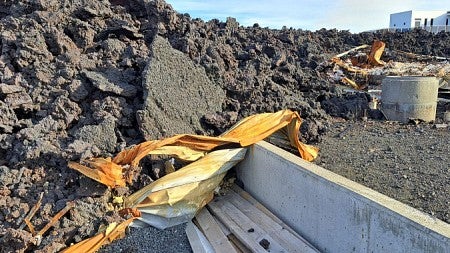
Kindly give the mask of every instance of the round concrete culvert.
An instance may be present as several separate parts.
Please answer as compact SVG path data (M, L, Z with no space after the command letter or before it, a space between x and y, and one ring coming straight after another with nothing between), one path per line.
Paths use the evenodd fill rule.
M382 101L381 110L388 120L407 122L411 119L419 119L427 122L435 120L436 114L437 101L439 81L436 77L408 76L387 76L382 82Z

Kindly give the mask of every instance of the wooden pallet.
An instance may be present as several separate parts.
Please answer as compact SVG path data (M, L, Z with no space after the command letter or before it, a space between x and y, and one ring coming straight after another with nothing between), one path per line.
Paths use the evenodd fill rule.
M195 224L189 224L186 231L190 242L194 252L298 252L320 252L312 246L312 245L290 228L278 218L246 192L236 186L234 186L225 196L217 197L198 213L194 220Z

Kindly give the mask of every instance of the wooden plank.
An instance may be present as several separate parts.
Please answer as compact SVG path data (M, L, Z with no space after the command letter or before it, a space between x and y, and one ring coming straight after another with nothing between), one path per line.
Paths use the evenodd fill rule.
M285 230L268 216L244 199L239 195L231 190L227 195L228 195L227 201L231 203L242 212L251 220L257 223L262 229L276 240L277 240L279 244L284 246L289 252L302 252L303 248L305 248L301 241L289 232L290 231Z
M226 236L233 246L238 253L252 253L233 233L219 220L217 219L213 216L214 219L217 223L222 231Z
M214 253L214 250L213 250L211 245L208 245L209 242L207 240L198 228L190 221L187 224L185 231L189 241L191 247L194 253Z
M286 248L290 252L318 252L318 250L311 246L309 243L307 244L296 236L292 234L290 230L287 230L283 227L289 227L282 222L283 226L276 222L269 216L264 212L257 208L248 201L235 192L233 191L229 191L227 200L231 202L238 209L242 212L251 220L256 223L273 238L281 245Z
M231 244L226 235L224 234L214 218L212 216L206 208L204 208L197 214L196 218L200 228L201 229L212 246L217 253L226 253L237 252Z
M213 216L216 221L224 234L228 237L228 236L232 234L230 230L219 220L217 219Z
M292 229L288 226L263 205L260 203L255 199L247 192L238 186L234 184L232 187L233 190L250 203L260 210L266 215L269 217L285 229L289 231L293 234L297 236L298 234Z
M257 224L251 220L244 214L228 201L226 196L221 199L223 200L214 203L221 209L221 210L238 228L241 235L237 234L228 223L229 222L224 222L225 225L229 227L232 232L246 245L249 241L255 244L259 245L262 240L266 240L270 243L268 246L267 250L271 252L289 252L268 234Z
M218 224L222 231L227 237L232 244L236 251L240 253L251 253L251 252L235 235L231 233L231 231L219 220L215 218L214 218Z
M217 202L213 201L208 204L212 212L223 224L228 227L228 228L250 251L258 253L259 252L266 253L267 251L258 243L254 241L254 239L249 236L247 231L244 232L221 208L221 205Z
M269 217L275 222L281 226L281 227L289 232L311 248L315 250L317 252L319 252L312 244L301 236L290 227L287 225L263 205L260 203L255 199L247 192L238 186L234 184L232 187L233 190L250 203Z
M229 196L227 196L223 199L228 201L223 202L223 206L222 208L236 224L242 228L244 232L249 233L258 243L264 239L271 243L270 244L268 250L271 252L290 252L263 229L260 225L258 221L256 222L253 221L229 201Z

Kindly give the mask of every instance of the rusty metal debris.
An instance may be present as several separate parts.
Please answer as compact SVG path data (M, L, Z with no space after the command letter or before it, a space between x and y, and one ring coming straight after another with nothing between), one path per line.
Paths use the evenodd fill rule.
M352 52L356 52L355 51L369 47L369 45L365 44L364 45L358 46L347 51L340 54L334 56L333 58L340 58Z
M366 87L364 85L360 85L358 84L354 81L346 77L344 77L340 80L344 83L349 85L353 88L357 90L361 90L362 89Z
M56 224L62 216L63 216L71 209L75 206L75 202L71 201L72 202L67 202L66 206L57 213L42 229L37 232L36 231L34 226L31 222L31 220L34 216L38 209L40 208L44 194L42 191L37 201L26 216L25 217L22 224L20 225L19 229L23 229L26 225L28 227L32 235L36 240L36 244L40 244L43 235L52 227Z
M450 58L435 56L418 54L399 50L392 50L394 51L398 54L403 55L408 58L412 60L423 61L449 61L450 59Z
M335 63L335 64L349 72L363 75L367 75L369 73L365 70L360 68L357 68L350 66L341 59L339 58L332 58L331 61Z

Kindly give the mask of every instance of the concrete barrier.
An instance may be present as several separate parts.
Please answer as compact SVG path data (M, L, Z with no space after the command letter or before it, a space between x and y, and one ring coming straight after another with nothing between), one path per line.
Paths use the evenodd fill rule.
M418 210L316 165L305 161L266 142L261 142L250 148L246 158L238 165L237 172L238 178L243 184L245 190L249 192L280 218L321 251L326 252L427 252L449 252L450 246L450 225L423 213Z

